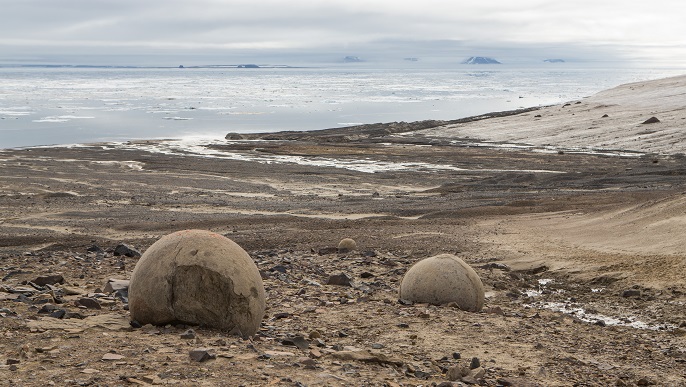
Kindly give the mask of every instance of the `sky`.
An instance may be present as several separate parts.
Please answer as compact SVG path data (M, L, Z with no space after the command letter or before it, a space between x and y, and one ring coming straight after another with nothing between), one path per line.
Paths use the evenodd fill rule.
M518 0L441 1L361 0L74 0L0 0L0 63L79 63L106 61L135 65L175 63L183 61L187 64L209 64L270 61L287 63L340 61L344 56L357 56L366 61L390 61L405 57L415 57L429 61L452 61L471 56L492 56L502 61L521 62L559 57L571 61L656 61L674 64L686 64L686 24L682 21L686 12L686 2L679 0L630 1L624 0L582 0L564 1Z

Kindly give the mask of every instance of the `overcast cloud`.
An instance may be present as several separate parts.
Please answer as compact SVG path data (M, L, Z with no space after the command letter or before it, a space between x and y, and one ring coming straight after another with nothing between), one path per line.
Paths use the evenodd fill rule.
M655 59L686 63L686 50L684 46L686 5L682 0L624 1L585 0L563 1L521 0L442 1L354 0L252 0L0 0L0 62L48 60L60 56L82 56L98 54L120 55L131 61L138 55L196 56L205 59L281 57L285 60L308 56L321 61L347 54L375 58L391 55L439 57L461 54L485 55L493 53L515 58L531 55L562 56L590 59Z

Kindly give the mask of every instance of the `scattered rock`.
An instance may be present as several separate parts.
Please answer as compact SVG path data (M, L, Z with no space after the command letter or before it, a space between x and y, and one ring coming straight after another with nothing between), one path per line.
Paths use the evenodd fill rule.
M318 249L318 253L320 255L327 255L334 254L338 252L338 248L334 247L326 247Z
M115 247L113 254L116 256L123 256L121 255L128 257L137 258L141 257L141 253L139 251L132 247L128 245L124 244L120 244Z
M110 278L105 285L103 289L104 293L112 293L118 291L128 291L130 281L128 280Z
M103 355L102 360L105 361L116 361L125 358L125 356L119 354L113 353L107 353Z
M376 276L372 273L368 272L364 272L360 274L360 276L361 278L366 279L375 277Z
M163 380L159 377L156 375L146 375L141 377L142 381L148 384L156 385L160 385L164 384Z
M196 332L192 329L188 329L180 335L180 338L185 339L194 339L197 337Z
M192 361L199 362L203 362L211 359L215 359L216 355L212 353L210 353L209 349L205 348L199 348L192 350L188 353Z
M326 284L328 285L332 285L343 286L352 287L351 278L349 277L344 273L342 273L335 275L331 275L328 279Z
M640 297L641 295L641 291L638 289L628 289L623 291L622 290L621 296L626 298L633 297Z
M191 325L202 325L248 336L255 334L259 328L266 306L264 287L258 269L248 254L238 245L224 236L204 230L184 230L164 236L151 246L137 263L131 277L129 289L129 306L131 319L143 324L163 325L172 322L180 322Z
M476 357L473 357L470 362L470 366L469 368L473 370L474 369L481 367L480 359Z
M469 371L469 370L464 367L460 365L455 365L448 368L448 369L446 373L446 378L450 381L458 381L462 379L462 377L468 375Z
M38 277L32 281L30 281L39 286L62 284L64 283L64 279L62 275L58 274L54 275L42 276Z
M282 344L286 346L294 346L302 350L305 350L309 348L309 342L302 336L295 336L293 337L287 338L282 340Z
M98 301L96 300L97 299L84 297L85 298L80 298L76 303L77 306L81 306L85 307L89 309L101 309L102 307Z
M332 353L332 356L338 359L343 360L357 361L371 363L384 364L388 364L398 366L403 366L403 360L394 359L380 353L372 353L368 351L338 351Z
M650 124L662 122L659 119L653 116L654 117L652 117L648 119L641 123L644 124Z
M356 250L357 246L356 242L352 239L350 238L343 238L339 243L337 249L338 253L347 253Z
M601 118L607 118L610 116L608 114L604 114Z
M483 307L485 292L480 278L473 269L457 256L449 254L442 254L433 257L427 258L416 263L407 271L402 280L399 293L401 299L422 303L428 303L438 305L447 304L455 301L462 310L471 311L480 311Z
M8 358L6 361L6 365L9 365L20 364L20 360L18 359Z
M101 247L96 245L93 245L87 248L87 252L96 253L101 254L105 252Z

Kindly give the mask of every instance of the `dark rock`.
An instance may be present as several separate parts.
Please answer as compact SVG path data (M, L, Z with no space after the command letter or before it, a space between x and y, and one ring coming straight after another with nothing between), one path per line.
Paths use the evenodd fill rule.
M542 115L538 114L539 115L535 115L534 118L542 118Z
M336 247L326 247L318 249L318 253L320 255L324 255L335 254L338 252L338 248Z
M275 320L287 318L291 316L290 313L286 312L280 312L275 314L274 313L273 320Z
M66 319L83 319L86 317L77 312L67 312L63 318Z
M396 325L397 327L402 328L409 328L409 324L405 323L400 323Z
M373 198L377 198L380 197L380 196L379 192L377 192L375 191L372 195Z
M633 297L640 297L641 295L641 291L638 289L628 289L623 291L622 290L621 296L626 298Z
M40 314L49 314L58 309L58 307L52 304L49 303L44 305L38 311L37 313Z
M89 309L100 309L102 308L100 304L96 299L92 298L80 298L77 302L76 300L77 306L83 306Z
M376 276L372 273L368 272L364 272L360 274L360 277L365 279L374 277Z
M452 358L456 360L459 359L461 359L461 355L460 352L455 352L452 354Z
M9 365L20 364L20 360L11 358L8 358L6 361L6 365Z
M601 118L607 118L610 116L608 114L604 114Z
M194 339L197 337L196 332L192 329L188 329L180 335L180 338L185 339Z
M650 124L662 122L657 118L656 117L652 117L648 119L645 121L641 123L643 124Z
M136 258L140 258L141 257L141 253L139 251L132 247L125 244L120 244L115 247L114 252L113 252L115 256L120 256L122 255L128 257Z
M128 289L124 290L117 290L114 294L114 296L122 302L124 303L128 303Z
M100 254L106 252L101 247L96 245L92 245L91 247L87 248L87 252L97 253Z
M502 378L499 378L495 381L500 385L505 387L512 386L513 386L513 382L510 381L506 379Z
M383 344L378 343L374 343L371 345L372 349L381 349L385 347Z
M481 365L479 358L475 357L474 356L471 360L470 365L470 369L473 370L478 368L482 366Z
M606 322L603 320L597 320L594 324L599 326L604 327L606 326Z
M41 276L37 278L30 282L32 282L37 285L43 287L41 286L49 285L62 284L64 283L64 279L62 275L57 274L55 275Z
M192 361L199 362L203 362L211 359L215 359L216 355L209 352L209 350L205 348L199 348L192 350L188 353Z
M275 272L275 271L281 273L286 273L287 269L285 266L281 265L276 265L270 269L270 271Z
M398 303L401 305L412 305L413 303L413 302L408 300L402 299L398 299Z
M506 271L510 271L511 269L508 265L500 263L493 262L480 266L480 268L492 270L492 269L496 269Z
M232 133L228 133L225 137L226 140L231 140L236 141L245 139L243 135L239 134L240 133L230 132Z
M309 348L309 342L302 336L295 336L293 337L287 338L282 340L282 344L288 346L294 346L302 350L305 350Z
M331 275L327 281L326 285L332 285L343 286L352 287L351 279L345 273L341 273L336 275Z
M362 256L369 258L376 257L377 255L377 253L373 250L367 250L365 251L361 252Z
M131 327L138 329L138 328L142 328L143 325L138 322L139 321L133 320L129 323Z

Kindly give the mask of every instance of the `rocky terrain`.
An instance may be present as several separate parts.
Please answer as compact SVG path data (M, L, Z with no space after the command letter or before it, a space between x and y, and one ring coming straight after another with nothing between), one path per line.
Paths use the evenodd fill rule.
M535 124L541 111L531 110L465 120L459 123L399 123L329 131L247 136L190 149L170 140L0 151L0 377L3 385L26 386L62 385L359 386L483 385L488 386L686 386L685 240L681 236L686 217L686 159L677 151L641 151L642 147L602 149L588 142L525 144L516 133L502 139L498 128L510 122ZM267 309L259 333L246 339L201 326L141 326L130 321L126 283L141 253L162 236L181 229L206 229L225 235L243 247L257 264L267 293ZM485 308L476 314L447 305L414 304L398 299L398 284L413 262L441 253L455 254L475 268L486 288ZM343 237L355 239L358 249L341 253L335 248ZM650 106L631 114L667 117ZM543 109L542 113L571 108L563 105ZM476 132L499 138L479 140Z

